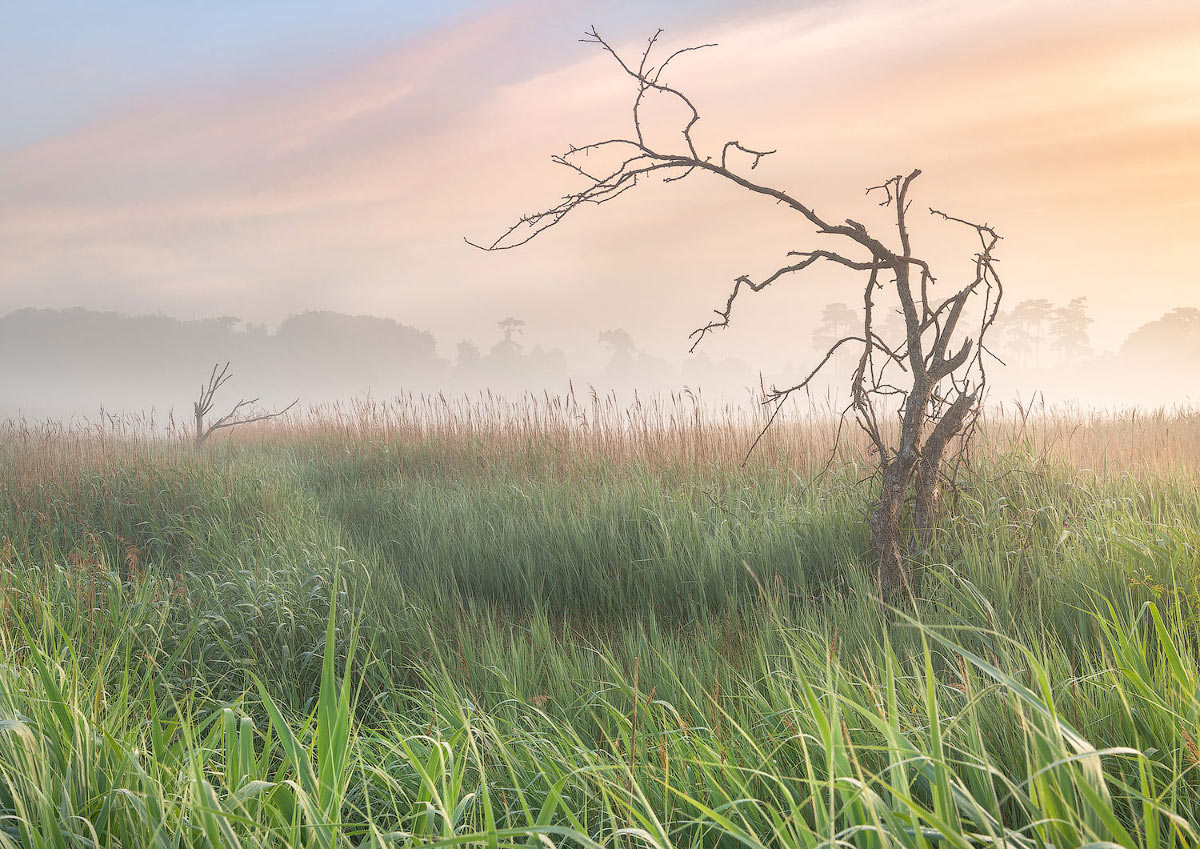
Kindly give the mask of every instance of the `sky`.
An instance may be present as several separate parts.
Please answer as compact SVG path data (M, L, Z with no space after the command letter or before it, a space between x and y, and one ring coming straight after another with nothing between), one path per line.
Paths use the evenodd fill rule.
M723 303L734 276L774 271L788 251L820 244L792 213L701 174L670 185L644 185L609 205L584 210L519 251L483 254L463 242L494 237L519 215L554 203L579 182L549 159L569 145L628 133L632 88L609 58L578 39L593 24L621 51L636 54L659 26L667 48L716 42L672 65L671 82L689 93L703 116L695 134L709 150L729 139L776 150L755 175L808 200L830 219L853 218L883 229L888 221L863 189L919 167L915 211L931 206L994 225L1005 238L999 253L1009 299L1088 297L1097 349L1112 348L1133 328L1178 305L1200 306L1200 278L1192 259L1200 238L1200 5L1194 2L869 0L833 2L483 0L303 2L0 2L0 313L26 307L82 307L189 317L232 315L270 325L307 308L385 315L433 332L447 357L460 339L495 342L497 321L511 314L527 321L527 341L595 357L598 331L621 326L653 353L682 358L689 333ZM857 299L854 280L820 270L747 299L733 328L705 342L710 354L773 367L812 359L809 332L823 304ZM943 285L970 273L970 244L945 224L922 218L914 227L918 250L936 258ZM651 116L664 144L674 144L677 113Z

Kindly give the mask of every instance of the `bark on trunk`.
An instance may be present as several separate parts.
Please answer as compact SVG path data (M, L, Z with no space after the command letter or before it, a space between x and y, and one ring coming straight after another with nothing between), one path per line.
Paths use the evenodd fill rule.
M916 556L926 551L931 543L940 500L940 480L942 459L941 452L923 457L916 476L913 516L913 530L908 548L910 555Z
M885 488L881 495L870 520L872 543L878 558L877 576L883 598L888 599L908 586L908 570L900 543L901 539L901 516L903 505L903 490L891 490L885 483Z
M912 534L908 546L910 555L914 556L924 553L931 544L938 517L941 489L942 466L948 446L962 432L967 415L974 405L976 397L974 393L960 395L945 411L934 427L922 447L920 463L916 472Z
M872 542L879 559L878 578L883 598L888 599L909 586L911 576L908 560L905 555L905 536L901 527L905 501L922 456L922 441L926 420L926 410L932 389L932 382L923 374L915 378L913 391L907 399L901 420L900 446L896 454L884 467L882 491L870 521Z

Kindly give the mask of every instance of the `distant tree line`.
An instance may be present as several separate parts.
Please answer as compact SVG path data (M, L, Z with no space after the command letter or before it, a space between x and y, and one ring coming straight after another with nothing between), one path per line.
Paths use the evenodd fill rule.
M6 414L56 415L71 412L93 413L100 407L122 409L191 410L196 383L209 373L214 362L233 361L242 385L257 387L265 404L285 403L300 394L307 399L341 398L348 384L380 386L413 380L431 388L445 379L449 364L437 358L433 335L389 319L313 311L289 317L271 334L262 324L244 323L232 315L186 321L163 315L132 316L81 309L53 310L25 309L0 317L0 402Z
M993 368L999 399L1039 392L1048 400L1081 401L1091 404L1194 404L1200 402L1200 378L1194 364L1200 357L1200 308L1178 307L1134 329L1114 351L1096 352L1090 332L1093 321L1086 296L1059 303L1043 298L1022 300L999 314L995 325L997 333L990 350L1006 366ZM830 341L846 333L856 313L846 304L832 303L820 311L811 337L814 350L827 351ZM894 317L880 325L884 338L895 338L899 327Z
M530 390L563 390L570 379L611 389L668 390L685 385L720 385L741 389L755 383L755 373L738 361L715 362L704 356L691 357L681 370L640 350L623 328L602 332L595 345L609 356L606 365L589 373L572 370L562 350L525 342L526 321L510 316L497 321L495 339L482 348L473 341L459 341L451 357L440 356L432 334L389 318L310 311L289 317L272 333L262 324L244 322L233 316L188 320L162 315L134 316L76 308L61 310L23 308L0 318L0 416L93 416L101 407L111 411L154 411L161 420L173 409L177 415L192 416L197 383L210 373L214 363L232 363L240 387L260 398L263 409L283 406L300 396L303 405L348 399L368 393L381 398L404 392L473 392L485 389L507 394Z
M607 328L594 337L601 365L590 370L574 368L561 350L526 342L527 323L512 315L497 321L494 338L483 346L464 339L446 356L439 355L433 334L388 318L312 311L291 316L271 333L265 325L243 322L232 315L187 321L163 315L132 316L81 309L23 309L0 318L0 415L55 416L153 408L164 418L170 409L190 416L196 385L218 362L232 361L240 387L262 397L263 407L283 406L299 395L304 405L370 394L383 398L401 392L475 392L484 388L503 393L562 388L568 380L620 391L664 391L690 386L741 397L759 382L757 372L739 360L714 361L702 352L675 365L644 350L625 328ZM1096 354L1089 333L1092 322L1085 297L1056 304L1047 299L1022 300L999 316L996 352L1010 367L998 370L1001 396L1015 386L1096 396L1096 400L1194 400L1200 389L1194 364L1200 357L1200 309L1181 306L1135 329L1113 353ZM822 352L849 331L856 313L845 303L830 303L813 316L812 347ZM899 316L883 315L878 324L886 338L903 331ZM1055 374L1068 374L1061 387L1051 384Z
M1037 368L1081 362L1095 355L1088 330L1094 321L1088 312L1087 297L1076 297L1061 305L1044 298L1022 300L1010 309L1000 313L997 324L1001 339L997 347L997 354L1016 367ZM1189 362L1200 352L1200 308L1178 307L1139 327L1127 337L1116 353L1120 358L1145 364L1160 361L1164 366L1185 356ZM844 303L832 303L823 308L812 336L813 348L824 352L831 342L850 331L857 313Z

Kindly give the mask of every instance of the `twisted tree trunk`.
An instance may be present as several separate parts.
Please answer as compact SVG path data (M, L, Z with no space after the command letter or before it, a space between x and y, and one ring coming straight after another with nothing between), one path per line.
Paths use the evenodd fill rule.
M734 138L706 152L692 133L701 116L693 100L663 79L672 61L699 48L682 48L656 62L651 59L661 31L652 35L639 63L626 61L593 28L585 38L613 57L622 72L636 83L631 134L571 147L553 159L584 183L553 206L521 217L492 242L474 246L493 252L522 246L578 209L608 203L655 174L670 183L695 175L714 176L740 189L766 198L798 215L800 225L844 249L789 250L786 261L764 277L738 276L716 318L694 331L692 350L710 333L729 326L736 300L743 291L760 292L782 279L821 263L864 273L862 326L834 342L818 365L795 386L767 391L764 404L778 404L767 425L792 393L804 391L844 344L862 346L850 384L854 414L877 459L881 489L869 519L871 540L878 556L878 581L885 599L911 587L911 562L929 548L937 520L943 469L951 444L968 440L987 381L984 338L994 321L1004 291L991 254L1000 237L993 228L930 209L930 214L968 227L978 238L974 277L942 299L932 294L936 279L929 262L913 253L907 221L910 187L921 171L895 176L867 190L893 211L895 240L881 238L856 220L823 217L796 195L754 179L750 172L775 151L749 146ZM661 148L644 133L642 112L662 97L681 108L684 118L676 143ZM898 298L904 322L904 339L883 339L875 318L874 298L882 290ZM970 337L955 331L968 303L976 305ZM896 402L900 403L899 434L889 421Z

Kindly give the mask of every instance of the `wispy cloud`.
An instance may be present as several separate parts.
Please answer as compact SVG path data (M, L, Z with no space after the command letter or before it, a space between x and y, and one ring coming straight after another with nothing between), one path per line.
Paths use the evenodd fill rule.
M309 70L237 90L185 90L137 104L69 134L0 156L1 307L72 303L273 317L319 305L395 314L448 336L483 333L498 311L519 311L566 344L599 321L626 325L641 335L676 333L720 296L728 275L762 268L803 235L779 211L705 184L672 186L599 211L519 255L474 255L460 240L501 227L510 215L555 198L570 181L545 159L565 144L624 129L630 90L603 55L545 45L573 27L579 11L529 3L507 5L326 75ZM1200 12L1167 3L1046 4L1029 0L980 5L924 0L820 5L800 10L768 7L667 33L673 43L719 40L720 49L696 55L676 73L704 108L703 138L751 137L782 149L763 174L849 215L864 215L860 188L898 170L923 166L928 198L1002 224L1014 294L1088 295L1116 321L1140 309L1147 317L1190 294L1185 259L1200 235ZM784 310L836 299L837 291L799 287L746 316L754 337L731 335L731 344L766 345L795 332ZM1153 282L1150 304L1144 286L1135 299L1125 288L1132 272ZM587 318L559 318L574 306Z

